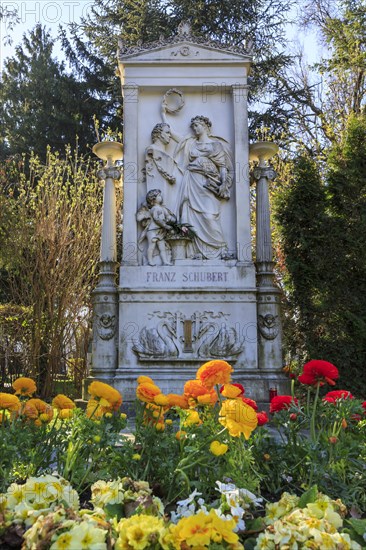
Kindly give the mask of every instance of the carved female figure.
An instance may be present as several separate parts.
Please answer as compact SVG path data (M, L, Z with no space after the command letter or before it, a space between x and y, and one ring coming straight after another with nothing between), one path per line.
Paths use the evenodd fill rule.
M195 116L191 121L191 128L194 135L184 139L178 143L175 156L179 164L184 167L184 174L178 195L178 204L177 211L180 222L191 225L196 235L189 251L187 256L208 259L227 256L227 243L222 230L220 218L221 210L221 200L228 200L230 196L230 188L232 180L232 164L228 144L223 138L211 135L211 121L205 116Z

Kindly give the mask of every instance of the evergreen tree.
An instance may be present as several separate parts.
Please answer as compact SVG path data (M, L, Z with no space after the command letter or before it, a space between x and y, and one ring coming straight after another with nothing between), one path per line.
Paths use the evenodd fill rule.
M96 0L90 12L80 25L72 25L72 42L68 41L64 32L64 46L77 71L88 72L90 76L97 73L95 69L103 67L98 73L100 80L95 82L96 90L111 93L122 102L118 79L115 77L117 41L119 37L128 45L157 40L161 36L168 37L175 33L180 22L190 20L194 34L201 35L232 45L244 45L251 48L254 55L254 61L251 75L250 102L253 107L252 120L252 130L262 124L271 124L278 135L286 123L281 112L274 110L273 105L280 105L281 101L277 99L275 86L278 71L290 63L290 57L283 53L286 41L285 26L293 0L233 0L229 3L223 0ZM258 110L258 100L262 101L261 111Z
M333 145L326 163L323 183L316 162L308 156L303 156L293 162L291 174L277 199L276 216L279 229L280 246L285 256L286 266L284 274L286 288L288 325L285 332L290 356L301 363L311 358L319 358L331 361L340 369L343 385L359 394L365 390L364 377L360 376L366 362L366 281L364 276L366 267L366 114L350 115L344 135L338 144Z
M55 40L41 25L37 25L28 35L24 35L22 43L15 48L15 55L5 60L0 87L0 98L2 105L0 116L1 131L0 144L0 152L3 158L9 155L32 152L45 158L48 145L55 151L63 151L66 144L79 145L84 151L88 143L93 144L96 140L93 127L93 115L99 112L99 100L94 99L89 93L87 85L81 80L67 73L64 63L60 63L52 56Z

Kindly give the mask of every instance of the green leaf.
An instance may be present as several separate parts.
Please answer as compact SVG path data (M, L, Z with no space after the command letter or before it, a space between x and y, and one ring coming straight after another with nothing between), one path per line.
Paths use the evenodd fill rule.
M118 521L123 517L124 517L124 509L123 504L117 503L115 504L109 504L105 506L105 510L109 518L113 518L116 517Z
M317 485L314 485L304 493L302 495L300 498L298 505L299 508L304 508L308 505L307 504L315 502L317 498L318 492L318 490Z
M358 535L364 536L366 532L366 519L360 519L352 518L354 519L350 519L346 520L346 523L350 525Z

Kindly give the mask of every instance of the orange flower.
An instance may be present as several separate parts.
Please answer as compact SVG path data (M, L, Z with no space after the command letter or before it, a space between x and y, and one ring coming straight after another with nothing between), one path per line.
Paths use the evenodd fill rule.
M51 421L53 417L53 408L48 404L42 400L35 398L30 398L26 403L24 407L23 412L24 416L28 418L29 420L33 420L35 425L38 426L42 425L43 423L47 423Z
M18 395L27 396L31 396L36 392L37 388L35 383L32 379L25 377L21 377L17 379L16 379L13 384L12 386L15 391L16 389L15 394Z
M249 439L251 433L256 427L258 423L257 415L254 409L240 400L229 399L223 403L219 415L219 422L229 430L230 436L239 437L243 432L245 439Z
M151 378L147 376L140 376L137 378L137 382L138 384L147 383L154 383L152 379L153 378Z
M169 402L169 406L172 407L179 407L183 409L187 409L188 407L188 402L186 396L177 394L169 393L171 394L167 394L167 397Z
M183 430L180 430L176 432L175 438L179 441L185 439L187 436L187 432Z
M214 389L209 392L203 395L199 395L197 398L197 403L200 405L209 405L214 406L218 399L218 395Z
M227 384L230 382L231 376L233 369L226 361L220 360L213 360L206 363L198 369L196 376L197 380L198 378L206 388L211 389L216 385Z
M21 404L20 401L16 395L14 395L6 393L0 393L0 409L5 409L12 412L17 412L20 408Z
M118 390L105 383L97 381L93 381L89 386L88 391L92 398L98 401L101 401L101 405L106 408L110 407L114 410L118 410L122 403L122 397Z
M162 393L159 387L152 383L147 382L139 385L136 390L136 395L139 400L144 402L149 403L153 402L156 396Z
M184 394L187 398L191 397L192 398L197 399L198 396L207 394L207 387L206 387L198 380L189 380L185 383L184 388Z
M62 394L58 394L52 401L52 406L60 411L60 410L67 409L71 409L75 408L75 404L71 399L66 396Z

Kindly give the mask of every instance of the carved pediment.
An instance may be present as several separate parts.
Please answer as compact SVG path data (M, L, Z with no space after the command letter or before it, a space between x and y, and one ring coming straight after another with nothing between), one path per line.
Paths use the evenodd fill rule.
M140 43L134 46L125 45L120 39L118 45L118 57L120 62L135 62L172 61L178 61L186 62L192 60L208 61L212 60L217 62L222 61L234 60L244 62L250 62L252 58L250 50L250 46L246 49L242 46L233 46L229 45L203 37L195 36L191 34L189 23L183 23L179 26L177 35L167 38L161 37L158 41L147 43Z

